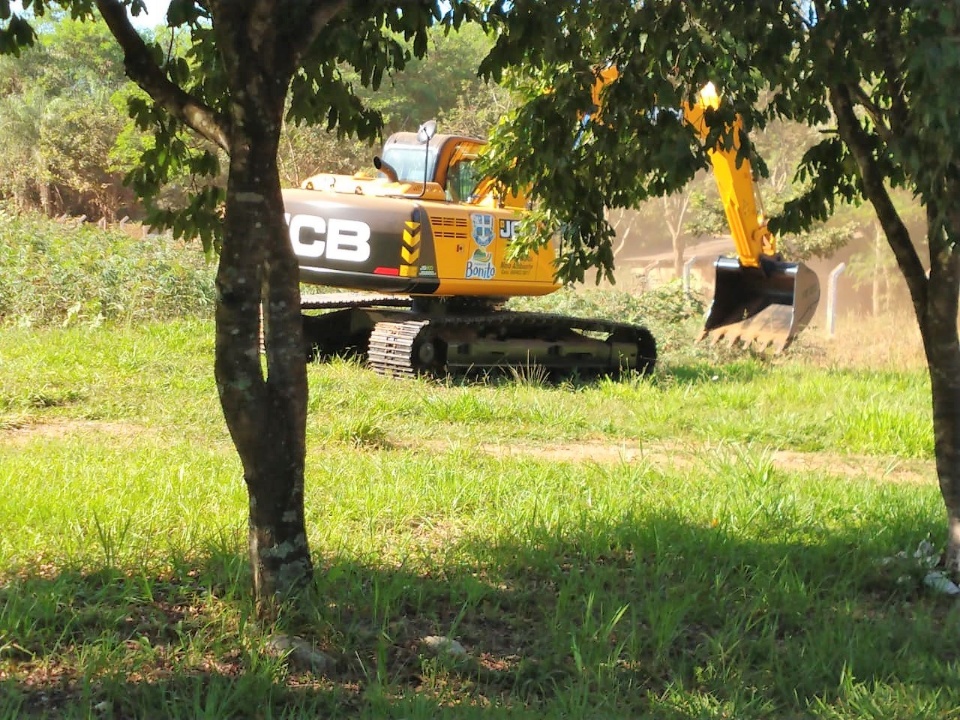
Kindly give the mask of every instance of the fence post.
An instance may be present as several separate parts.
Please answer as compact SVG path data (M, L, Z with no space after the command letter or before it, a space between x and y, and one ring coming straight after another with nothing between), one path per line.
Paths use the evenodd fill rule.
M827 301L827 329L829 337L833 337L835 333L836 313L837 286L839 277L845 269L845 263L839 263L831 272L829 276L828 294Z
M685 294L690 294L690 277L694 263L698 260L698 256L694 255L684 263L682 277L683 290Z

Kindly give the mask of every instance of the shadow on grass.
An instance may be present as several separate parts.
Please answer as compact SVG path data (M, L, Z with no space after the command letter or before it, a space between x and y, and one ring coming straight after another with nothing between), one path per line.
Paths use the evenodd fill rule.
M0 586L0 717L285 717L637 717L678 718L819 716L826 707L837 717L943 717L959 705L955 602L921 592L908 564L879 566L876 560L916 541L919 518L903 518L899 525L824 536L810 545L744 540L718 527L699 527L673 516L532 531L496 546L478 539L436 548L436 554L387 568L336 557L318 561L316 591L280 620L280 629L304 638L333 660L322 673L302 672L263 652L265 637L252 620L244 557L215 548L172 560L169 571L145 573L132 566L88 572L70 568L21 568ZM424 642L430 636L452 638L466 653L433 653Z

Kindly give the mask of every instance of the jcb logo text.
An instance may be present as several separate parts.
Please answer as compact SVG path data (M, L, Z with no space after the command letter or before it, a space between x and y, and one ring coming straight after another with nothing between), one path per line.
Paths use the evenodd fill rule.
M325 257L329 260L360 263L369 259L371 252L370 244L371 232L370 226L361 221L334 218L326 219L315 216L298 214L294 215L284 214L289 227L290 238L296 255L303 258L316 258Z

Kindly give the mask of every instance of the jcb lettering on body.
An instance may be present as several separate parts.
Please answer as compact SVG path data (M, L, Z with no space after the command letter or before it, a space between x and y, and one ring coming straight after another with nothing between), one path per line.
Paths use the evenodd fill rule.
M310 258L325 257L330 260L360 263L369 259L371 252L370 244L371 232L370 226L361 221L335 218L326 219L316 216L299 214L291 215L284 215L288 223L291 242L296 254L301 257Z
M511 219L499 219L499 237L505 239L513 239L515 232L515 226L518 221Z

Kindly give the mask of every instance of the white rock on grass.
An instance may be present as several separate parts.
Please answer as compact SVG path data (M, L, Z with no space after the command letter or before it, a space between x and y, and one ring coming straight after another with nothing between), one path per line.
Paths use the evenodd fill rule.
M273 635L267 641L264 647L268 654L277 657L284 656L290 664L301 670L307 670L319 673L327 669L333 665L333 660L327 655L317 650L311 645L302 639L285 635Z
M945 574L939 571L932 571L925 576L924 583L935 591L952 596L960 595L960 587L946 576Z
M459 658L466 657L467 653L466 649L457 641L444 636L425 636L421 641L424 646L436 655L446 655Z

